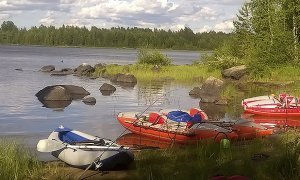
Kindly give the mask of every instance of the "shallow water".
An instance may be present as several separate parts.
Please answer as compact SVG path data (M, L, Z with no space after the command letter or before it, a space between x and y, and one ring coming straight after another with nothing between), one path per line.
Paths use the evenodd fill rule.
M126 64L135 63L136 55L136 50L130 49L97 49L75 48L34 47L28 46L5 46L1 45L0 51L0 137L14 137L23 140L24 144L35 151L35 146L39 139L47 138L51 131L61 125L102 137L114 139L122 133L124 129L115 118L118 112L127 111L143 111L151 104L156 101L148 110L157 110L168 107L179 108L188 108L192 106L198 106L199 100L189 97L188 93L192 87L180 85L172 83L162 84L139 84L130 88L125 88L119 85L115 85L117 89L115 93L110 96L103 96L99 90L100 86L105 82L110 83L108 80L100 78L96 79L91 79L83 77L78 77L70 75L66 76L51 76L47 73L43 73L38 71L42 66L50 64L55 66L58 70L62 68L74 68L84 62L93 65L97 63L103 63L110 64L114 63L121 64ZM96 97L97 103L93 106L87 105L80 101L74 101L63 110L44 108L35 96L37 92L47 86L56 84L69 84L81 86L91 93L91 96ZM167 51L168 56L172 58L175 64L191 64L193 60L199 59L200 52L184 51ZM18 67L24 71L17 71ZM46 158L38 153L41 158Z

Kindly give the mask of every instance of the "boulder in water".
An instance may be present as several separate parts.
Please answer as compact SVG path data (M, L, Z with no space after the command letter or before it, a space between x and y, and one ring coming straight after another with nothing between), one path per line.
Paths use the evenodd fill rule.
M50 72L55 70L55 66L51 65L45 65L47 66L43 66L40 70L42 72Z
M96 103L96 99L93 97L84 97L82 101L86 104L89 105L95 105Z

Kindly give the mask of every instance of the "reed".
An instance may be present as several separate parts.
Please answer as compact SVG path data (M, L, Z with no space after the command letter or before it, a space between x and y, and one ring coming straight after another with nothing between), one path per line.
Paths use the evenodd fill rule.
M187 83L200 82L207 78L207 77L212 76L219 78L221 77L221 73L217 70L211 70L208 66L202 65L188 65L174 66L176 65L168 66L161 66L157 68L155 66L143 64L143 65L136 64L132 65L127 65L123 66L115 65L107 65L106 68L105 74L113 75L118 73L122 73L133 74L140 81L149 81L158 80L156 81L173 80L182 83ZM95 75L98 76L102 75L103 70L96 69Z
M0 179L40 179L43 172L42 164L27 150L19 144L16 140L6 139L0 139Z
M151 151L141 152L138 156L139 161L137 161L138 178L143 179L209 179L214 176L221 175L229 177L229 176L238 175L246 176L252 179L298 179L300 172L300 138L299 131L290 131L281 135L277 135L269 139L258 139L250 141L237 142L233 143L229 149L224 149L217 143L201 143L182 148L176 148L158 151Z

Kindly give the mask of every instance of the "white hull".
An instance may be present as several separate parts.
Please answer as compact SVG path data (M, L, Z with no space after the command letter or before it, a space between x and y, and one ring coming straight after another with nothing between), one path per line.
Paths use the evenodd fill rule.
M68 131L63 131L63 128L62 131L56 130L52 132L48 138L48 140L63 144L62 148L56 150L51 152L52 155L57 158L72 166L82 168L87 168L91 163L94 168L96 164L99 165L101 170L107 170L116 168L120 168L129 164L133 159L133 154L128 149L116 144L109 140L103 139L74 130ZM70 134L77 138L85 139L85 142L67 142L66 137L66 133Z

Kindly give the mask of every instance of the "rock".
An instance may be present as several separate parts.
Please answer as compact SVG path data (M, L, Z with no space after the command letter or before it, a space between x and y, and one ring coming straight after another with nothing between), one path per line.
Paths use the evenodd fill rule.
M36 95L40 101L68 101L72 100L70 92L64 87L59 85L55 86L49 86L39 91Z
M99 63L93 66L95 67L93 68L98 69L102 69L106 68L105 64Z
M89 76L93 73L95 72L95 68L90 65L89 65L85 63L81 64L81 65L74 69L74 74L80 76Z
M189 95L193 97L198 98L200 97L201 89L200 87L194 87L189 93Z
M69 68L65 68L59 71L52 71L51 74L53 76L63 76L72 74L74 71L71 69Z
M112 82L117 82L118 77L122 75L123 74L117 73L119 74L112 75L108 75L108 79Z
M247 73L246 68L246 66L244 65L240 65L242 66L238 66L232 67L228 69L226 69L221 72L223 77L226 78L230 78L235 80L239 80L242 77Z
M99 89L102 95L105 96L109 96L115 92L116 90L116 89L113 85L106 83L104 83Z
M101 91L114 91L112 92L116 91L116 89L113 85L106 83L105 83L98 89Z
M86 104L89 105L95 105L96 103L96 99L93 97L84 97L82 101Z
M209 103L213 103L217 101L219 99L220 93L224 85L224 83L222 80L212 77L210 77L206 79L206 81L202 84L201 88L197 87L194 87L189 93L190 96L197 98L201 98L200 102Z
M40 71L45 72L50 72L54 70L55 70L55 66L51 65L45 65L47 66L43 66L40 70Z
M117 77L117 80L115 81L119 82L132 83L137 83L137 80L135 76L133 75L127 74L129 75L121 74Z
M218 105L227 105L228 103L229 102L225 99L219 99L215 101L215 104Z
M223 88L224 83L223 81L214 77L210 76L210 77L206 79L201 88L201 91L206 94L209 95L217 95L221 92L222 86Z
M63 85L63 87L64 87L69 91L71 95L73 100L80 99L81 99L86 96L91 94L82 87L73 85Z
M203 95L199 98L201 98L200 102L205 103L215 103L216 102L216 98L218 97L213 96L209 96Z
M77 99L82 98L90 94L88 91L87 91L82 87L71 85L55 85L51 86L48 86L38 92L36 95L40 101L55 101L57 100L61 101L65 101Z

